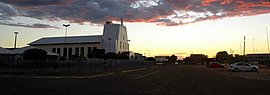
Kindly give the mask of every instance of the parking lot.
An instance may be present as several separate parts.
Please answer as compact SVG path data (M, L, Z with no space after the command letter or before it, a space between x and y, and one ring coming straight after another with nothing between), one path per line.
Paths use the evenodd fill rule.
M34 76L26 77L16 77L0 76L0 89L1 95L57 95L61 94L66 95L72 95L76 94L81 95L197 95L244 95L242 94L251 95L269 95L270 91L270 80L266 79L260 79L246 78L242 76L252 75L263 76L260 70L258 74L258 72L228 72L225 68L217 69L210 69L203 65L170 65L164 66L162 65L150 68L146 68L133 70L127 70L123 71L111 72L107 76L106 74L94 77L63 77L57 78L53 77L49 78L42 77L36 78Z

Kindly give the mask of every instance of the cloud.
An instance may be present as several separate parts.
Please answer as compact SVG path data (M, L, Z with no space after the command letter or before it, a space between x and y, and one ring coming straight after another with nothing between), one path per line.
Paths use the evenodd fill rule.
M225 18L229 17L244 16L250 16L263 14L270 13L270 4L268 0L0 0L0 20L11 20L10 17L22 16L42 20L48 20L52 21L57 20L65 20L76 23L81 23L88 22L96 24L103 24L107 19L115 20L119 20L119 18L125 18L125 21L132 22L154 22L160 25L168 26L183 25L208 20L213 20Z
M182 56L187 54L187 52L180 52L176 53L173 53L178 56L182 55Z
M60 28L58 27L49 25L36 23L37 24L33 24L29 25L31 24L16 23L6 23L0 22L1 25L16 26L21 27L34 28Z

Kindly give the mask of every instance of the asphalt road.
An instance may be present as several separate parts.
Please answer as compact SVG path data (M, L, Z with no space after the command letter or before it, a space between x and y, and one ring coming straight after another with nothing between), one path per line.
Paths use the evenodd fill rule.
M117 72L103 76L84 78L30 78L4 77L0 77L0 95L270 95L270 80L256 80L244 79L239 77L231 76L226 76L212 70L208 70L205 66L187 65L171 65L169 66L161 66L154 68L143 69Z

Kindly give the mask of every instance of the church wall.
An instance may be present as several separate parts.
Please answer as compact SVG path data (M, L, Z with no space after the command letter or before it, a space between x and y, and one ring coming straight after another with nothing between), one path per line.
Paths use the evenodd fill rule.
M96 43L94 44L68 44L66 45L67 49L67 53L65 53L69 56L70 54L73 55L83 56L87 57L88 51L88 47L91 51L93 48L102 49L103 49L100 44L101 43ZM49 51L60 54L60 56L64 56L64 49L65 45L40 45L36 46L36 47L48 50ZM70 50L71 48L71 54L70 52L69 54ZM60 48L60 51L59 50Z
M127 31L125 26L118 24L105 24L104 26L103 37L103 41L102 45L103 47L106 51L107 52L111 52L120 53L126 51L128 51L128 44Z

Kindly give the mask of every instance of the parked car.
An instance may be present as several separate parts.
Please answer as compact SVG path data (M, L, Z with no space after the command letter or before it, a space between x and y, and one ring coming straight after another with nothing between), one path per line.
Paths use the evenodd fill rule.
M234 71L238 72L236 71L251 71L255 72L260 68L256 65L252 65L246 62L238 62L233 64L232 64L228 66L228 70Z
M208 65L209 68L223 68L226 67L218 62L210 62Z

